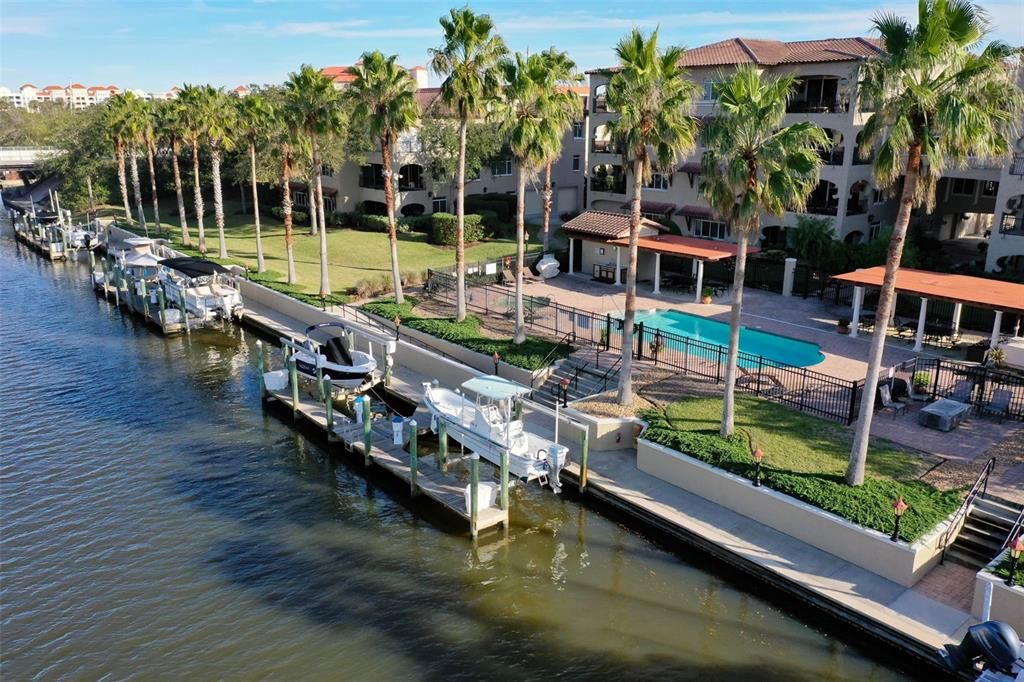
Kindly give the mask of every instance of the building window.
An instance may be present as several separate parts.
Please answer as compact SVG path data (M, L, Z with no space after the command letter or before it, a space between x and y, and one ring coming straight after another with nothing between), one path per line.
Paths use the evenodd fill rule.
M493 176L509 176L513 174L513 160L511 155L507 155L491 163L491 171Z
M701 97L701 101L706 102L711 102L716 101L717 98L714 90L717 83L717 81L710 79L705 79L703 82L703 93Z
M336 211L336 197L332 196L328 196L324 195L324 208L325 212L332 212Z
M869 223L869 233L868 240L871 241L875 240L879 235L881 230L881 226L880 222Z
M584 124L581 120L580 122L574 122L572 127L573 135L573 139L582 139L584 135Z
M668 174L658 173L652 173L650 182L644 185L645 188L653 190L669 190L670 178Z
M885 203L886 199L884 191L875 187L872 192L872 204L880 204Z
M360 175L359 186L363 188L379 189L383 189L385 184L384 180L382 164L368 164L360 167Z
M577 154L572 156L572 171L579 172L581 169L581 156Z
M448 212L448 208L447 197L434 197L432 201L432 213L444 213Z
M329 166L323 164L321 174L324 177L333 177L334 173L333 169Z
M399 171L399 189L403 191L423 190L423 171L422 166L415 164L409 164L401 167Z
M981 192L981 197L993 198L997 195L999 187L999 181L982 181Z
M712 239L726 239L727 235L727 227L725 223L717 221L705 219L696 219L694 222L693 232L695 236Z
M293 191L292 196L293 204L297 207L303 208L307 206L307 196L305 192L301 191Z
M962 178L953 178L952 183L951 194L957 196L963 196L972 197L975 195L976 187L976 182L974 179Z

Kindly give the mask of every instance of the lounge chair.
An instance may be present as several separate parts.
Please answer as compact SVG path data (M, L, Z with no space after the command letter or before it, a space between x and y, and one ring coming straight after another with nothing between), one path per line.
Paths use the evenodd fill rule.
M893 410L893 418L906 412L907 406L904 402L893 399L888 385L880 385L878 391L883 409L889 409Z
M759 372L752 372L742 367L737 367L740 376L736 380L736 384L741 387L769 397L776 397L780 396L786 392L786 387L777 377L769 373L763 371Z
M1009 417L1009 409L1012 396L1011 390L1003 389L996 389L993 393L991 399L981 404L979 409L982 414L990 414L999 418L1000 424L1004 418Z
M969 379L962 379L957 381L955 385L947 392L945 397L952 400L970 405L975 386L975 382Z
M506 268L502 270L501 277L501 284L504 286L515 286L515 278L510 269Z

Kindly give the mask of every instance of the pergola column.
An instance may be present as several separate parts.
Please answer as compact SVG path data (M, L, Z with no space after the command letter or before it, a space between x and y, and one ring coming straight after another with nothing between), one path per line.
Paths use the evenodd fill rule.
M574 250L574 239L570 237L568 239L568 251L569 255L568 262L568 267L567 269L569 274L573 274Z
M653 294L660 294L660 264L661 252L655 252L655 264L654 279Z
M952 323L952 329L954 337L959 332L963 305L960 301L954 304Z
M617 286L621 286L620 261L621 248L616 245L616 260L615 273L614 284Z
M702 298L704 267L704 260L696 259L696 289L695 302L700 303Z
M923 348L923 343L926 320L928 299L923 297L922 296L915 339L915 343L913 349L916 352L920 352Z
M852 322L850 334L851 337L857 337L858 335L859 322L864 295L864 287L858 286L854 286Z
M1003 312L1001 311L996 311L995 314L994 322L990 340L990 349L995 349L999 342L1001 325Z

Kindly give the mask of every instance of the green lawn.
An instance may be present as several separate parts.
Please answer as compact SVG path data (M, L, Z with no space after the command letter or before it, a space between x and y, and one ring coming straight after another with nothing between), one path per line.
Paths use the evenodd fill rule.
M350 290L361 280L391 275L389 240L386 234L333 228L328 230L329 273L332 290L338 292ZM255 241L255 226L250 215L238 213L240 203L225 202L225 229L229 262L244 265L254 272L256 264ZM428 268L454 265L454 249L430 245L424 233L399 234L399 259L402 272L424 271ZM309 292L319 291L319 238L308 234L308 226L296 226L295 231L295 257L299 289ZM271 215L260 213L267 270L272 277L283 281L287 272L283 224ZM495 239L468 246L465 253L468 262L491 260L515 253L515 239ZM212 214L205 219L208 258L218 255L217 229ZM172 239L180 241L180 224L175 217L164 221L172 226ZM198 245L195 218L189 214L189 226L194 245ZM107 206L106 215L122 216L123 212ZM531 238L528 248L532 251L541 249L535 238ZM538 226L530 225L531 235L536 235ZM168 212L172 205L165 202L161 205ZM151 214L147 211L147 220L151 220Z
M1008 552L1001 563L993 568L990 572L1004 581L1008 579L1012 559ZM1014 586L1024 587L1024 559L1019 559L1018 566L1014 578Z

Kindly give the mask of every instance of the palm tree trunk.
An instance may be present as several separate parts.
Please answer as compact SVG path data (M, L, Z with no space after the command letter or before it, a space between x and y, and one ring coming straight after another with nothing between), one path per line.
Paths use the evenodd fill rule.
M87 187L89 198L90 213L95 214L96 212L95 201L91 177L91 174L86 176Z
M219 248L218 257L222 259L228 258L228 252L226 246L224 227L224 217L222 189L220 168L221 164L221 153L219 144L211 144L211 158L213 189L215 210L215 219L218 232Z
M520 344L526 341L526 334L523 304L523 279L525 240L525 209L526 171L522 162L518 162L516 233L515 306L515 325L513 343Z
M307 201L307 212L309 216L310 226L309 234L314 236L319 234L318 221L318 217L316 209L316 195L315 186L311 181L306 183Z
M171 143L172 159L172 166L174 178L177 203L179 212L182 235L182 243L186 246L191 246L191 239L187 222L187 218L183 195L183 190L178 157L180 150L178 141L174 138Z
M748 233L747 226L741 226L737 235L737 249L732 294L732 302L730 314L730 333L724 384L723 412L720 433L723 437L732 435L735 429L735 386L737 374L743 291L749 234L756 230L757 221L756 218L753 227Z
M885 324L891 317L895 299L896 274L900 264L913 205L914 196L920 177L922 146L919 141L910 146L900 203L889 245L883 281L876 310L876 318L881 324L873 335L868 356L868 365L861 398L857 426L846 476L846 483L854 486L861 485L864 481L867 453L874 408L874 399L883 358L885 338Z
M131 172L133 188L134 199L138 216L138 221L143 228L148 238L148 229L145 217L141 194L141 186L138 171L137 159L138 155L133 146L130 150L131 162L130 168Z
M191 146L192 152L194 183L194 200L198 233L198 239L199 243L198 248L200 253L205 255L207 249L206 245L204 221L204 207L201 189L200 170L198 147L198 140L194 139Z
M456 309L456 321L463 321L466 316L465 257L464 226L465 164L466 164L468 117L463 115L460 119L459 136L459 154L456 184L456 285L457 292Z
M381 141L382 160L384 165L385 185L385 194L389 231L393 283L396 303L400 304L404 303L404 296L399 265L397 243L397 234L395 212L395 182L396 178L393 169L392 146L385 135Z
M552 193L551 176L552 162L548 159L545 169L545 177L543 193L543 224L542 228L543 234L543 249L546 253L549 248L549 227L552 205Z
M116 153L118 172L119 185L125 212L125 219L130 223L132 219L131 209L129 203L126 173L126 164L124 144L118 141L116 148Z
M290 189L290 162L289 151L286 146L282 153L282 165L283 195L282 204L287 260L287 283L294 285L297 281L293 248L294 242L292 216L292 203Z
M328 262L327 232L325 223L322 190L322 168L316 135L312 135L311 140L313 155L315 179L315 185L317 192L316 202L312 208L318 212L320 227L320 237L319 241L320 253L320 297L326 297L330 295L331 291L329 279Z
M150 177L152 199L152 203L154 214L154 221L157 233L159 234L161 230L161 225L159 213L158 198L157 181L155 165L155 146L151 135L147 133L146 138L148 162Z
M623 323L621 350L621 364L618 401L620 405L631 405L633 400L632 382L633 338L636 301L636 276L639 230L641 219L641 198L643 174L643 159L636 158L633 165L634 190L631 208L628 263L626 279L626 296Z
M261 236L261 227L259 211L259 202L256 173L256 151L255 142L250 139L250 168L254 215L257 262L257 272L261 273L265 271L265 266L264 255Z

